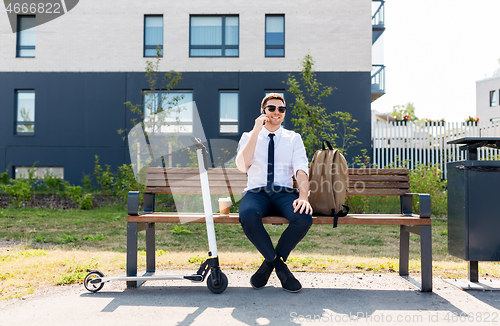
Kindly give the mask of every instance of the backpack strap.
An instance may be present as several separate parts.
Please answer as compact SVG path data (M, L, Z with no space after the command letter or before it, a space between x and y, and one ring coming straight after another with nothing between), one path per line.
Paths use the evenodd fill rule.
M339 217L343 217L347 216L347 215L349 211L349 207L344 205L342 205L343 207L344 208L340 211L336 213L335 212L332 208L332 215L334 218L333 224L333 228L335 228L337 227L338 219Z
M326 150L325 143L326 143L329 150L333 150L333 146L329 143L330 142L326 140L322 140L321 144L322 146L322 150Z

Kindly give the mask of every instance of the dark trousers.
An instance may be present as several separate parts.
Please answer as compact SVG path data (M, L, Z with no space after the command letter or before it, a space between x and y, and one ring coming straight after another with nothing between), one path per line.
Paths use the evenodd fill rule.
M246 235L252 243L264 257L266 261L272 262L276 255L281 256L285 262L292 249L301 241L308 231L312 223L312 215L298 212L294 213L293 201L298 198L297 192L284 191L276 192L269 196L264 190L257 191L249 190L243 197L239 206L239 220ZM281 216L285 218L289 221L289 225L282 234L275 248L274 248L270 237L263 225L262 220L266 216Z

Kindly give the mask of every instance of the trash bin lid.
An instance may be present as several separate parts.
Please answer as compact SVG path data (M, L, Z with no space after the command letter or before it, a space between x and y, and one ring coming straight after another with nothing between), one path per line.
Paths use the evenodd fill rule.
M466 145L464 146L463 146L462 150L466 150L470 148L475 148L484 147L482 146L490 147L496 149L500 149L500 137L466 137L454 140L453 140L446 142L449 144L455 144Z

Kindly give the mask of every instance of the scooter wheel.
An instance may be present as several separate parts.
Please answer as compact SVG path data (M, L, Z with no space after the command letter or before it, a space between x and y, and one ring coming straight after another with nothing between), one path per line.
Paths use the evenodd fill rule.
M103 288L104 284L105 283L100 283L94 284L89 281L99 278L104 277L104 276L105 275L100 272L95 271L90 273L85 277L84 281L84 285L87 290L91 292L97 292Z
M223 272L219 272L220 277L220 281L216 286L214 283L214 277L212 272L207 278L207 286L210 291L216 294L218 294L222 293L226 289L228 284L228 280L226 276Z

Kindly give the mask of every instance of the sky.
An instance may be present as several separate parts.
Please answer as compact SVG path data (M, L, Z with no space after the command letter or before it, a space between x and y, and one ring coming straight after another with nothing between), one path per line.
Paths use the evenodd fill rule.
M443 119L453 122L464 121L469 115L476 116L476 98L475 87L476 81L489 77L499 67L500 51L500 0L412 0L386 0L385 5L385 31L383 37L384 60L386 77L386 94L372 103L372 109L385 113L392 111L393 106L412 102L416 109L416 115L421 119Z

